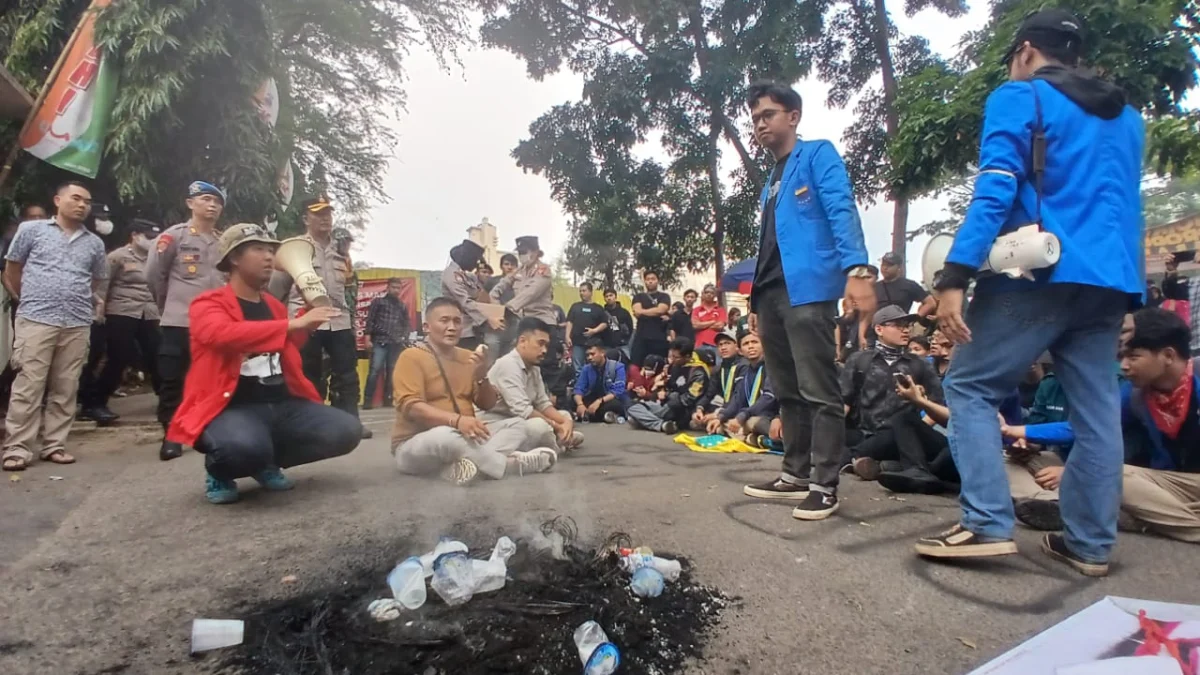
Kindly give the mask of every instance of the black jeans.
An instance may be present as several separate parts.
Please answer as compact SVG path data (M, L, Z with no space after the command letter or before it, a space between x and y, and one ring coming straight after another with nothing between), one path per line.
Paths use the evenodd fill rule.
M301 351L303 371L308 379L313 383L323 400L327 395L331 405L357 417L358 412L359 384L357 369L357 348L354 330L317 330L312 333ZM327 384L323 370L323 356L326 352L329 356L331 372Z
M184 327L164 326L161 330L161 340L159 344L157 369L160 380L158 409L157 410L158 421L165 427L169 425L174 414L182 400L185 379L190 366L190 356L189 329Z
M915 409L905 409L890 418L884 427L874 434L865 437L852 451L853 457L866 457L880 461L892 460L900 462L904 468L917 467L934 474L940 479L958 483L959 477L950 454L948 438L924 422Z
M104 358L106 351L106 328L105 324L93 322L90 327L88 356L80 373L79 397L78 402L85 407L88 407L84 398L84 392L95 391L97 386L100 361Z
M836 491L841 457L845 443L844 408L838 382L834 334L836 309L834 300L792 307L785 284L778 284L762 291L755 297L758 323L768 375L781 406L780 416L783 421L783 443L785 452L782 472L784 480L799 485L816 485L829 492Z
M159 353L159 328L157 320L147 320L115 315L106 316L105 331L105 349L107 360L93 386L81 390L81 401L85 408L105 406L120 384L120 380L126 368L140 363L149 376L153 389L156 393L160 391L160 383L156 361Z
M645 365L645 358L652 354L661 356L665 359L668 354L669 343L664 339L646 339L635 335L631 346L630 359L631 364L640 368Z
M205 428L195 446L197 451L206 455L205 462L208 473L221 480L232 480L256 475L270 467L287 468L347 454L360 443L363 426L355 417L341 410L299 398L289 398L279 403L257 403L233 405L227 408Z

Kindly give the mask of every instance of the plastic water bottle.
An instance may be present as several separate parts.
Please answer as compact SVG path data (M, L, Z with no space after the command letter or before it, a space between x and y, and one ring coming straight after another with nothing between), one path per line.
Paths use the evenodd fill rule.
M420 607L425 603L427 596L424 571L421 560L416 555L406 559L391 571L387 578L387 582L396 600L407 609L414 610Z
M516 551L516 547L510 538L504 536L498 540L488 561L474 559L471 561L476 585L474 591L476 593L490 592L499 590L505 586L507 571L507 562Z
M600 625L594 621L587 621L579 626L574 633L574 640L580 659L584 666L584 675L610 675L616 670L620 663L619 651L615 645L608 641L608 637Z
M461 542L448 537L441 537L433 550L421 556L420 560L423 566L425 578L432 576L434 561L440 556L446 553L455 552L461 552L466 553L468 549L467 545Z
M652 567L647 566L639 569L634 573L630 583L630 587L632 591L636 596L644 598L654 598L659 596L663 593L665 583L663 575Z
M623 416L618 416L617 419L617 424L622 425L628 424L627 423L627 418Z
M678 561L654 556L648 547L640 547L633 550L623 550L619 565L624 571L631 574L644 567L650 567L656 570L669 582L677 581L681 573L681 565Z
M431 586L448 606L455 606L464 604L470 600L476 586L471 559L463 552L456 551L441 555L435 560L433 565L434 569Z

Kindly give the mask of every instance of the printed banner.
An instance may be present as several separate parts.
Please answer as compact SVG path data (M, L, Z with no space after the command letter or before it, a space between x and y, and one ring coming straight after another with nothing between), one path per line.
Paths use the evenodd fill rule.
M82 19L78 31L78 36L40 107L31 113L35 117L20 140L21 147L33 155L56 167L92 178L98 174L110 115L114 104L117 87L117 73L112 63L94 41L96 11L109 5L112 0L94 0Z
M359 282L355 312L354 325L358 351L366 351L365 326L370 305L373 300L386 294L388 279L373 279ZM410 327L410 331L416 327L417 298L416 293L416 278L402 278L400 301L408 308Z
M1192 216L1175 222L1145 230L1145 250L1148 258L1157 257L1165 258L1169 254L1200 250L1200 216Z

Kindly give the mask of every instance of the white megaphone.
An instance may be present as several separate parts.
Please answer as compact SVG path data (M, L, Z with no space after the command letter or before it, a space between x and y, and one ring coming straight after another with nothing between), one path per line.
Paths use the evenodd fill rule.
M1041 230L1037 224L1030 224L997 238L990 249L987 259L979 271L983 274L1004 274L1014 279L1019 278L1033 279L1032 271L1049 267L1057 263L1061 254L1060 242L1054 234ZM922 281L929 290L933 288L935 274L943 268L954 241L954 235L942 232L931 239L922 254Z
M327 290L319 275L314 270L312 260L315 253L315 247L305 236L288 238L281 243L275 254L275 266L291 276L307 305L311 307L329 306L332 304Z

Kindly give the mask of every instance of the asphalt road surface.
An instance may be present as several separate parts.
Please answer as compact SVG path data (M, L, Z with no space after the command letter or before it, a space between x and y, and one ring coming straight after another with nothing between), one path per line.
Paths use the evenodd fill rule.
M687 674L963 673L1108 594L1200 604L1197 548L1149 536L1122 535L1110 578L1091 581L1041 555L1036 533L1018 530L1019 556L955 566L922 562L911 553L914 539L954 524L958 505L950 498L912 496L895 499L879 487L850 478L843 483L841 511L827 522L805 523L790 518L790 506L764 503L742 496L742 484L768 478L780 468L777 456L693 454L664 436L599 425L584 426L586 445L547 474L478 484L465 489L397 474L388 451L389 411L363 413L377 437L343 458L289 470L298 487L290 493L268 494L246 484L240 504L217 507L204 502L202 457L192 452L173 462L160 463L152 430L109 430L77 435L70 446L80 463L66 467L38 464L0 487L0 674L209 673L213 661L188 658L190 622L195 617L226 617L237 608L334 584L349 564L385 555L382 549L424 552L444 533L486 542L499 530L518 534L557 514L574 518L585 540L624 530L637 542L692 558L698 579L742 600L726 614L706 648L707 659L690 664ZM285 575L296 575L298 584L281 584Z

